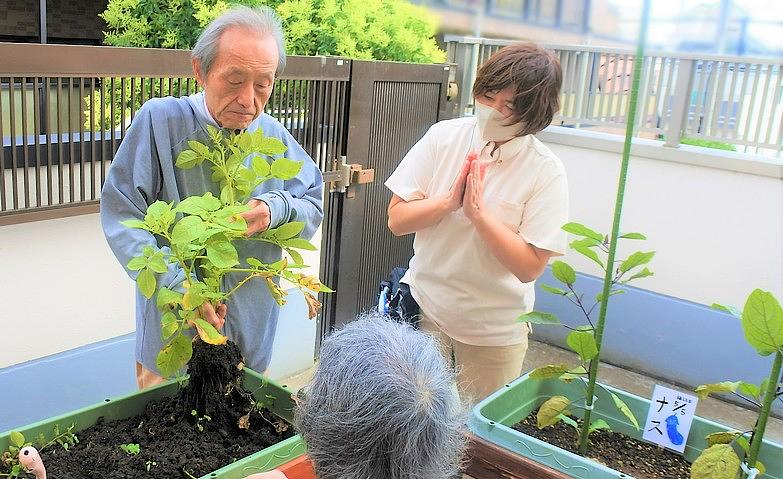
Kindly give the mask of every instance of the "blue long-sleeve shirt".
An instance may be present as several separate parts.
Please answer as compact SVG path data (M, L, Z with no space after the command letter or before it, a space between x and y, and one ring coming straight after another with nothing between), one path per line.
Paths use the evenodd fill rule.
M145 244L168 249L146 230L125 228L120 222L132 218L143 220L147 207L158 200L176 203L189 196L202 195L208 191L219 197L219 186L211 181L210 163L206 162L191 169L175 168L175 161L180 152L188 148L187 140L195 140L210 145L206 125L217 126L207 110L202 92L188 97L151 99L142 106L126 133L111 165L101 195L101 223L110 247L131 278L135 280L138 273L125 267L133 257L140 255ZM323 178L318 167L284 127L268 114L262 114L248 126L247 131L263 130L264 135L279 138L288 148L284 156L304 163L301 171L295 178L286 181L274 179L262 183L251 195L269 205L271 216L270 229L291 221L305 222L302 238L311 238L323 219ZM262 372L268 367L280 309L261 278L254 278L237 290L226 302L228 310L224 332L243 352L247 366ZM149 370L157 372L156 358L163 345L160 315L154 299L148 300L136 289L136 360ZM241 259L252 255L266 263L276 262L283 255L279 247L260 241L240 241L237 247ZM170 265L168 272L158 276L158 285L180 290L185 273L178 265ZM240 273L230 273L223 278L222 290L227 292L246 276Z

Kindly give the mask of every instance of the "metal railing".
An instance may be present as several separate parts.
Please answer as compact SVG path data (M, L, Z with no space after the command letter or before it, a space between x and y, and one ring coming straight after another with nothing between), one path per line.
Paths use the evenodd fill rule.
M148 98L189 95L200 89L192 76L189 51L150 49L0 43L0 137L3 143L0 152L0 224L64 216L63 207L75 214L97 211L101 188L111 161L138 109ZM347 123L345 108L350 70L348 62L342 59L317 57L290 57L285 73L278 79L265 111L280 120L325 172L332 169L332 160L339 156Z
M783 75L780 62L753 58L674 54L651 52L644 57L640 89L637 134L641 132L665 140L667 146L677 146L687 137L736 145L743 152L780 157L783 150ZM563 86L561 96L561 110L552 124L580 128L601 128L605 130L622 132L626 119L634 59L632 50L583 46L545 45L558 55L563 72ZM514 42L470 37L446 36L448 60L457 64L457 77L460 82L459 112L472 115L473 108L471 89L477 70L494 52Z

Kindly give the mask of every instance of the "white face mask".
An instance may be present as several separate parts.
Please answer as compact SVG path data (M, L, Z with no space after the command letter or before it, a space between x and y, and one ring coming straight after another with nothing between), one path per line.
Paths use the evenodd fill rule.
M475 112L477 120L477 125L484 141L507 141L517 136L521 129L521 125L518 123L506 125L508 119L503 116L499 111L493 108L476 101L475 104Z

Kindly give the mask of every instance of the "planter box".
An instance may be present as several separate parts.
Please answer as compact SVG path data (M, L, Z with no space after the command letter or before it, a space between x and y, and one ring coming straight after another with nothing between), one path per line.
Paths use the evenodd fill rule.
M584 479L629 478L627 475L519 432L510 427L537 409L540 404L553 395L561 395L576 399L584 395L583 386L575 380L570 385L557 380L534 380L525 375L490 396L474 407L470 420L470 430L480 438L575 478ZM597 400L592 419L604 419L615 431L637 439L641 437L642 431L637 431L615 407L611 398L604 388L598 387L596 391ZM693 421L685 452L685 458L692 462L706 446L705 435L732 429L696 416ZM768 469L762 479L783 479L783 446L765 440L761 448L760 459ZM647 399L610 387L604 386L620 397L629 407L641 424L646 418L650 403ZM574 413L579 416L579 409Z
M130 417L142 412L148 402L176 394L178 387L177 382L172 380L163 384L114 399L106 399L101 403L45 420L17 429L29 438L35 438L40 432L50 438L54 426L67 427L74 423L77 433L95 424L101 416L108 421ZM299 434L226 466L201 478L239 479L253 473L266 471L275 468L304 454L305 448ZM269 408L280 417L290 422L294 405L290 393L280 385L250 369L244 368L243 384L246 390L251 391L256 399L268 401L268 396L272 396L276 399ZM10 431L0 434L0 452L8 449Z

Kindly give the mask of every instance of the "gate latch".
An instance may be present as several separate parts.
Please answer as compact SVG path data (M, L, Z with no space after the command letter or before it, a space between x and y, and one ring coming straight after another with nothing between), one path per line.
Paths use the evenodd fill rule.
M334 161L334 170L323 173L324 182L330 184L330 192L345 193L347 197L351 198L355 196L355 191L349 187L356 185L371 183L375 178L375 169L366 169L360 164L348 164L346 156L342 156Z

